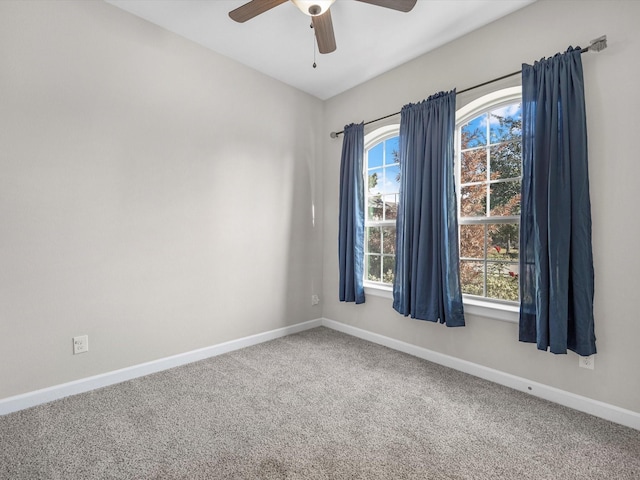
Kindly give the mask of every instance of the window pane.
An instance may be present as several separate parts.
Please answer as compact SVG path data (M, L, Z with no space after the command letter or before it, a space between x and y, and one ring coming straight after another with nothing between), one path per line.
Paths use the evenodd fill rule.
M491 184L490 188L491 204L491 216L516 216L520 214L521 184L519 180L511 181L495 183Z
M518 302L519 226L516 219L520 216L522 164L522 112L521 101L494 107L490 110L474 117L464 125L460 125L457 131L460 140L459 167L459 235L461 284L463 293L510 301Z
M389 254L395 254L396 240L396 227L382 227L383 237L383 249L382 253Z
M368 220L377 221L382 220L383 216L383 204L382 199L380 195L376 195L368 198L368 217L367 215Z
M497 145L490 148L491 168L491 180L514 178L519 178L521 175L521 142L510 142Z
M460 225L460 257L484 259L484 253L485 229L484 225Z
M385 164L389 165L390 164L398 163L399 159L399 137L394 137L385 141Z
M486 175L487 163L487 153L486 149L482 148L461 153L461 184L473 182L486 181L487 179Z
M521 116L521 103L504 106L492 111L490 117L490 135L491 143L495 143L507 141L521 137L521 127L522 123Z
M379 167L383 165L383 145L384 144L380 143L368 150L367 163L367 168Z
M392 220L397 218L398 202L398 194L388 195L384 196L385 206L385 220Z
M381 232L380 227L366 227L366 252L371 253L381 253Z
M513 263L493 262L487 263L487 297L512 301L519 301L519 295L518 264Z
M368 171L368 188L369 194L373 194L380 193L384 183L383 176L383 168L376 168Z
M484 293L483 282L484 284L484 266L482 262L466 261L460 261L460 271L461 287L462 293L482 296Z
M381 281L381 255L373 255L366 254L366 266L367 278L369 281L373 281L377 282Z
M385 169L385 176L384 185L382 189L384 193L398 193L400 188L400 167L396 165L391 166L387 166Z
M488 247L487 258L495 260L512 261L517 261L519 258L519 224L491 224L487 226L487 241Z
M392 284L394 278L395 260L395 256L383 256L383 282L385 283Z
M486 145L486 128L487 114L483 114L471 120L461 128L461 148L464 149L484 145Z
M472 186L461 187L461 206L460 208L462 217L469 217L486 216L486 185L472 185Z

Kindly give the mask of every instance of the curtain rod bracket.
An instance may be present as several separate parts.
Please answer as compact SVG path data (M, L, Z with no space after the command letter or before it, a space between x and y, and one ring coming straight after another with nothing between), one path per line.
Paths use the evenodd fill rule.
M589 51L599 52L607 48L607 39L606 35L605 35L592 40L591 41L589 47Z

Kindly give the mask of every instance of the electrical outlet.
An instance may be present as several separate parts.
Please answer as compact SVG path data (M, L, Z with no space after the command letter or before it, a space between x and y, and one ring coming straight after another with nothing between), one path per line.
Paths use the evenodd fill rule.
M314 294L311 298L311 305L313 306L318 305L320 300L319 301L319 296Z
M593 370L595 365L595 358L592 354L591 356L579 356L579 365L580 367Z
M73 337L73 355L82 353L87 352L89 348L88 343L88 335Z

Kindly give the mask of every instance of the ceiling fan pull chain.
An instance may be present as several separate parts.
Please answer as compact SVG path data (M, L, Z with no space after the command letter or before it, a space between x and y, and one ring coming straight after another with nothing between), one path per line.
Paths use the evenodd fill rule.
M316 59L316 43L315 32L312 38L313 38L313 55L314 59L313 66L314 69L317 68ZM311 29L313 29L313 23L311 23L310 26Z

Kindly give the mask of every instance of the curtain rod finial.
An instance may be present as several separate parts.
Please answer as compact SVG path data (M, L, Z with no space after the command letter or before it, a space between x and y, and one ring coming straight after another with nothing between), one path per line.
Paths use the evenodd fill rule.
M335 132L331 132L330 134L330 138L337 138L338 134Z
M598 52L606 48L607 48L607 39L606 35L605 35L591 41L590 43L589 50L591 51Z

